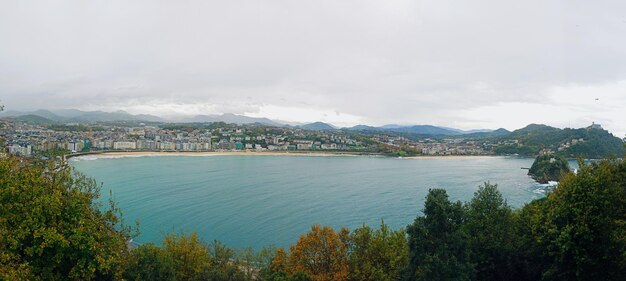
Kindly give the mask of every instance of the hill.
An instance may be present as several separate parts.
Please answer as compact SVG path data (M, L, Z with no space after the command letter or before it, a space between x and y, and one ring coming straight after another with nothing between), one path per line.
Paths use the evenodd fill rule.
M364 132L371 131L378 131L385 130L384 126L382 127L377 127L366 125L361 124L351 127L344 128L345 130L356 131L360 131Z
M531 156L538 155L540 151L545 150L553 151L556 155L571 158L575 158L582 155L586 158L603 158L613 156L622 157L626 152L624 148L624 142L607 131L596 125L584 128L574 129L569 128L561 129L539 124L530 124L530 125L494 139L499 144L495 149L496 154L517 154L527 156Z
M22 115L17 117L13 117L14 120L25 123L35 125L45 125L56 124L57 122L53 120L43 117L36 115L30 114L28 115Z
M401 133L406 133L420 135L441 135L448 136L459 135L463 133L452 130L434 126L430 125L416 125L412 126L404 127L389 129L391 131Z
M545 154L537 157L529 170L528 174L536 181L544 184L550 181L560 181L561 178L570 171L569 163L562 157L557 156L552 154Z
M63 117L48 110L45 110L41 109L25 115L39 116L45 118L49 120L56 121L60 121L64 119Z
M366 132L389 132L407 134L427 136L453 136L465 134L465 131L454 129L439 127L431 125L415 125L409 126L389 125L385 125L380 127L376 127L365 125L357 125L352 127L346 128L348 130Z
M83 113L65 120L65 122L85 123L102 122L127 121L139 121L162 122L166 121L161 118L156 116L143 114L139 115L134 115L124 111L120 110L113 112L96 111L88 112L83 112Z
M471 138L482 138L495 137L507 135L511 133L511 132L503 128L499 128L499 129L492 131L487 131L469 133L462 136L464 137Z
M333 130L337 129L333 126L329 124L322 122L315 122L313 123L307 124L300 126L302 128L308 130L315 130L319 131L328 130Z
M37 116L43 118L59 123L87 123L102 122L125 121L141 121L162 122L166 121L161 118L151 115L134 115L124 111L107 112L101 111L83 111L71 109L57 110L45 110L42 109L30 112L11 111L3 112L0 116L5 117L14 117L31 116L27 118L33 119L33 116Z
M222 122L232 124L239 124L237 125L246 124L255 124L255 123L272 126L284 126L284 125L274 121L267 118L261 118L251 117L227 113L226 114L216 115L197 115L191 118L184 119L180 122L189 123L207 123Z

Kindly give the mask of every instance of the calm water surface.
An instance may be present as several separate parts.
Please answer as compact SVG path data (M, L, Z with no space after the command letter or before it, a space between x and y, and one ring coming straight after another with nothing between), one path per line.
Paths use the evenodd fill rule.
M510 205L519 207L533 199L542 197L545 187L532 181L521 167L530 167L533 159L498 157L396 158L365 156L332 156L216 155L191 156L85 156L71 159L71 163L80 171L104 184L101 193L108 196L110 190L121 208L126 222L140 221L141 235L135 240L141 243L150 242L160 243L164 233L197 231L205 241L219 240L232 247L252 247L257 249L269 245L286 246L293 243L313 224L329 225L337 228L343 226L353 229L364 224L377 226L382 219L393 228L403 227L412 222L423 207L424 198L429 188L446 188L452 200L468 201L483 182L496 183Z

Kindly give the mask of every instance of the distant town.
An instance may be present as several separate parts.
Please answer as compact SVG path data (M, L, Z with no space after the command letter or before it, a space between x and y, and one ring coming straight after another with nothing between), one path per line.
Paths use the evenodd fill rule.
M492 155L529 155L550 152L566 152L572 149L584 147L588 139L579 133L567 134L555 143L538 146L527 139L529 134L522 134L523 130L534 130L532 136L549 128L564 131L543 125L532 125L514 132L483 132L454 135L431 135L367 129L360 130L323 128L313 129L300 126L275 126L257 123L249 124L231 124L222 122L200 123L179 123L126 121L106 122L41 124L18 118L2 118L0 122L0 134L5 152L25 157L51 157L68 154L115 151L178 152L315 152L369 154L400 156ZM609 134L598 125L595 124L585 129L604 132L619 142L616 149L623 149L622 141ZM544 133L554 135L553 131Z
M6 119L1 121L0 137L5 140L5 148L8 153L23 156L45 155L49 151L62 151L69 153L107 151L163 151L192 152L213 151L217 152L246 151L262 152L269 151L343 152L404 155L492 155L498 143L493 143L458 137L452 138L413 138L393 133L367 133L342 130L311 130L295 127L275 127L256 124L234 124L218 123L179 125L166 124L148 125L141 123L134 125L115 125L103 123L89 124L65 124L61 126L44 126L25 123L15 120ZM501 143L510 144L514 142Z

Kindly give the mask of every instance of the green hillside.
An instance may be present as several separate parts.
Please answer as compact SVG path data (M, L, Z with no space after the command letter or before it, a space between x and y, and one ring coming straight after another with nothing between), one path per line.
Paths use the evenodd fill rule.
M569 163L562 157L551 154L544 155L538 156L529 170L528 174L535 180L540 183L548 183L548 181L560 181L561 178L570 171Z
M615 136L598 126L592 126L584 128L574 129L568 128L560 129L544 125L535 124L531 124L522 129L516 130L506 135L495 138L498 144L495 149L496 154L504 155L513 154L517 154L525 156L533 156L538 155L541 150L548 150L559 156L570 158L575 158L581 156L588 158L604 158L612 156L621 157L626 153L623 140Z
M21 122L22 122L35 125L46 125L55 124L58 122L38 115L30 114L29 115L25 115L19 116L14 118L14 120Z

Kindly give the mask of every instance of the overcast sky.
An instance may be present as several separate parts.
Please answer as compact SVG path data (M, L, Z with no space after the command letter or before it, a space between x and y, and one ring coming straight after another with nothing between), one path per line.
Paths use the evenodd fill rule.
M211 1L99 0L53 1L1 0L0 5L0 101L10 110L69 108L155 114L160 116L231 113L300 122L323 121L342 126L360 124L431 124L465 129L498 128L517 129L529 123L543 123L559 127L583 127L595 121L622 138L626 132L626 1L501 1L419 1L345 1L341 0L321 1Z

